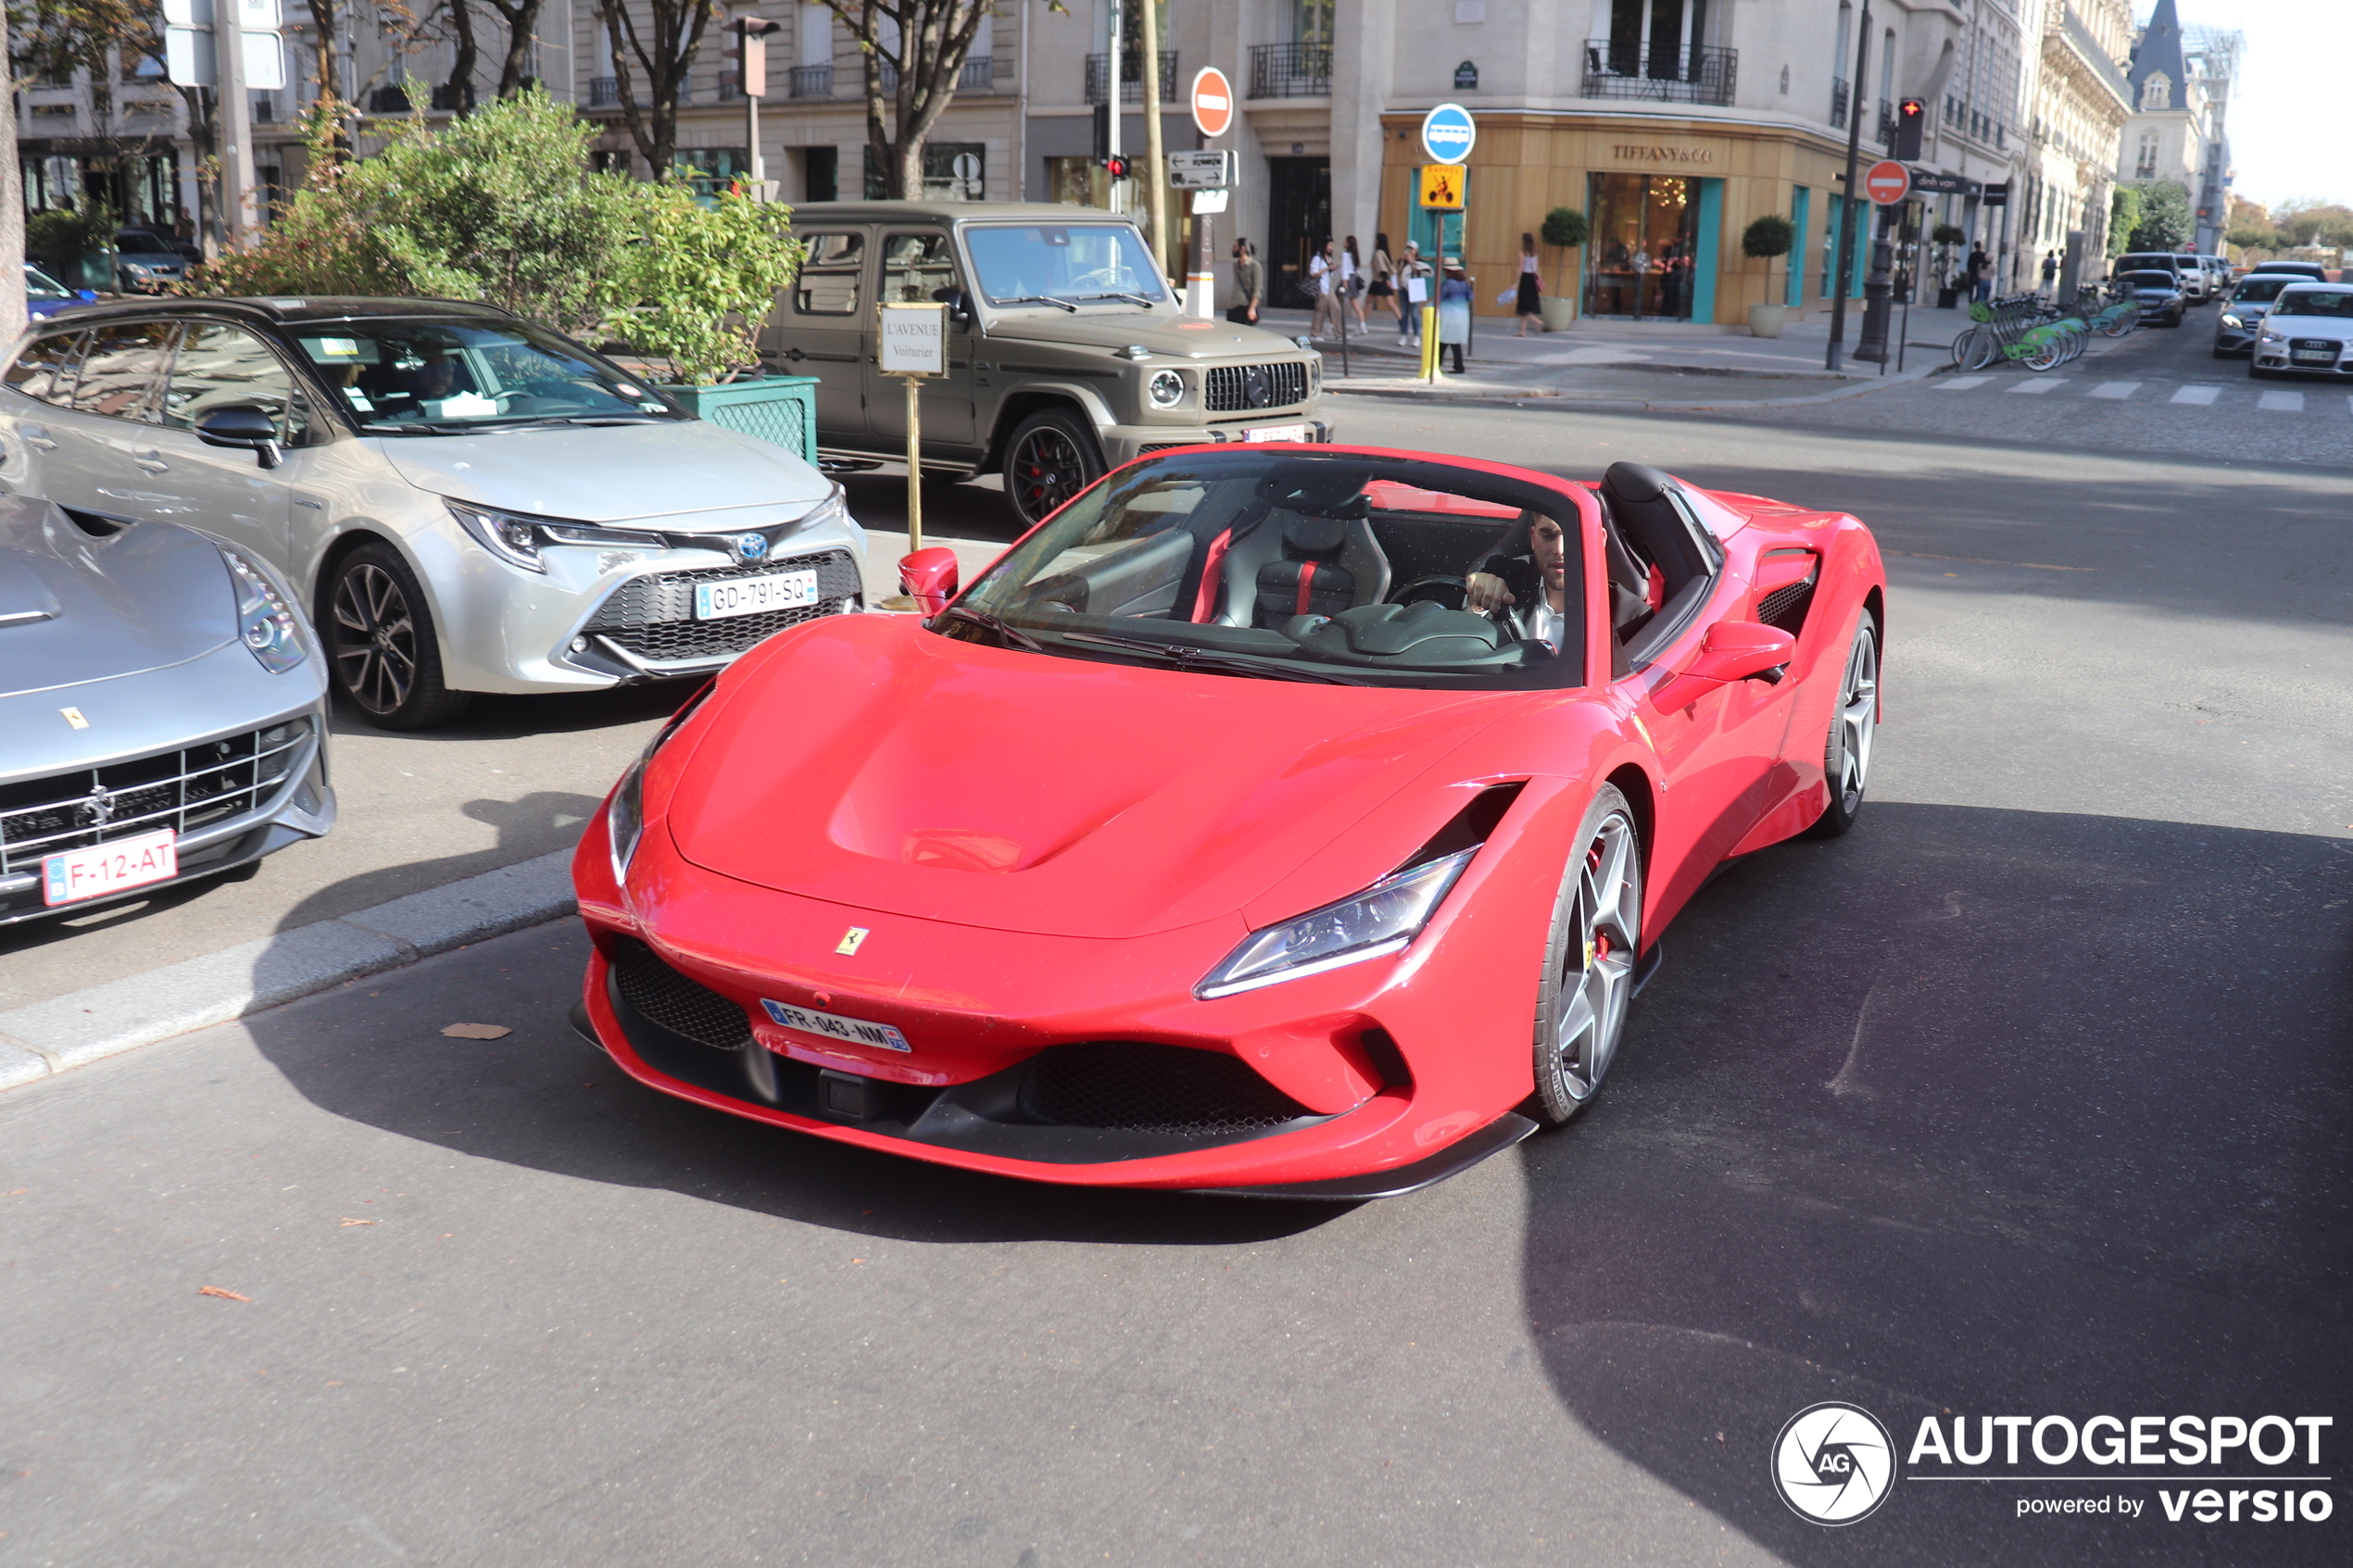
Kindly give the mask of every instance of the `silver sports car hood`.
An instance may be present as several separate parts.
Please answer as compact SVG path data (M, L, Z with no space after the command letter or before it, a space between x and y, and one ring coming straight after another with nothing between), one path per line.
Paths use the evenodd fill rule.
M0 495L0 698L112 679L190 661L233 640L234 601L231 580L219 551L204 538L184 529L132 526L103 538L89 535L44 500Z

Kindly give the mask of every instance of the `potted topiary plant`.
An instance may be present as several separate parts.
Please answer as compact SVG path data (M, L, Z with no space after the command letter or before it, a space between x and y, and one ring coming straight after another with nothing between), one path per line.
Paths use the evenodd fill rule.
M1773 297L1771 259L1789 254L1795 241L1795 228L1787 217L1770 212L1755 220L1743 234L1743 252L1747 257L1767 260L1767 299L1749 306L1749 320L1753 337L1778 338L1785 326L1786 306Z
M1542 222L1540 238L1546 245L1564 251L1584 246L1590 236L1590 226L1584 212L1566 207L1551 209ZM1575 317L1575 294L1563 292L1559 287L1561 266L1556 262L1554 289L1543 296L1540 306L1546 332L1567 331Z

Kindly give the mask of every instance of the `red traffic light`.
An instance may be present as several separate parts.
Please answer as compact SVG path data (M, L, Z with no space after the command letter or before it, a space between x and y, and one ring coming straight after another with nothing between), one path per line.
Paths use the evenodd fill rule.
M1125 157L1114 156L1106 157L1103 161L1103 166L1109 177L1114 180L1126 178L1130 170L1128 161Z
M1925 99L1909 96L1899 101L1897 120L1892 153L1898 161L1910 162L1920 157L1923 132L1927 118Z

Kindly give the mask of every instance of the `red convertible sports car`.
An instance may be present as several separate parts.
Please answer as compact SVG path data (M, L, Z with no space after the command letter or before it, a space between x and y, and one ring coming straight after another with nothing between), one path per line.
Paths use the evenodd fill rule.
M830 617L767 640L692 699L621 781L579 848L574 879L595 947L575 1022L628 1073L668 1094L780 1127L960 1167L1046 1181L1349 1199L1409 1192L1581 1111L1602 1084L1666 924L1721 861L1800 834L1843 834L1861 808L1875 730L1885 580L1874 539L1855 518L1695 487L1629 462L1592 484L1460 458L1340 446L1227 446L1158 453L1105 476L1038 527L960 594L949 551L918 552L902 568L930 617Z

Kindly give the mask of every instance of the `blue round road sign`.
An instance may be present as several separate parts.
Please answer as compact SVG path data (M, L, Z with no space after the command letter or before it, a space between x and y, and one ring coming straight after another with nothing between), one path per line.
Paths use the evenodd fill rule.
M1466 162L1476 140L1476 128L1472 115L1459 105L1449 103L1437 106L1426 115L1421 130L1421 139L1428 156L1435 162L1457 165Z

